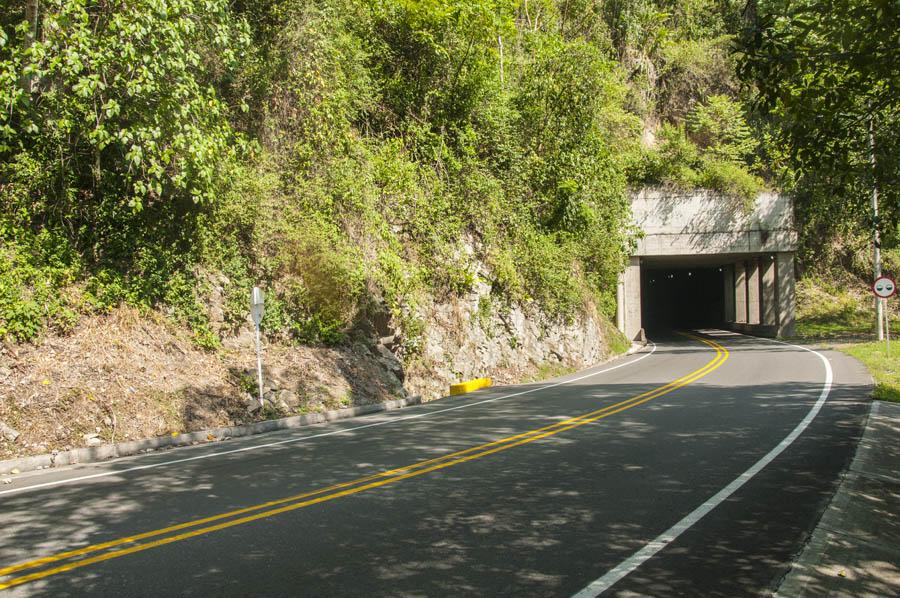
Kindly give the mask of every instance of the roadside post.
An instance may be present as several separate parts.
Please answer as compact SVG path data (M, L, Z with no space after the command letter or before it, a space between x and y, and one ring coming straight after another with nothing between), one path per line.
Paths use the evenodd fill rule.
M886 353L890 357L890 334L889 323L890 317L887 302L888 298L892 297L897 291L896 283L893 279L887 276L878 276L872 286L872 290L878 301L882 302L882 309L881 311L884 315L884 325L886 345Z
M264 310L264 292L258 287L253 287L251 295L251 315L255 325L256 350L257 354L258 392L259 392L258 399L261 406L264 404L263 393L262 356L261 351L260 328Z

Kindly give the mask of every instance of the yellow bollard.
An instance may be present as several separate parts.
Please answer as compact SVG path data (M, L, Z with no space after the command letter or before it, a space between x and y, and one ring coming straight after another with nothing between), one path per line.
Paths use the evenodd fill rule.
M450 396L464 394L492 386L492 380L489 378L480 378L450 385Z

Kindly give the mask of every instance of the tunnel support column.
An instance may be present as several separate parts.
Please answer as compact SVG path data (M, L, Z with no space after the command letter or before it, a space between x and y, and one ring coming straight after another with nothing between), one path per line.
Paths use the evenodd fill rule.
M761 323L766 326L778 326L778 312L776 286L776 267L774 256L767 256L760 259L761 279L761 294L762 308Z
M793 336L795 332L795 290L794 267L794 252L782 252L776 254L775 260L776 268L776 298L778 306L778 323L777 336Z
M642 329L641 314L641 269L639 257L631 257L629 263L620 277L617 292L617 328L630 340L637 340Z
M746 268L747 272L746 276L747 280L747 323L751 325L760 325L760 319L761 296L760 289L760 268L758 259L753 259L747 262Z
M743 261L739 261L734 264L734 286L733 291L735 306L735 315L734 322L738 324L747 324L747 290L746 269Z
M723 268L724 302L724 311L723 318L726 323L731 323L735 322L735 294L734 271L733 266L728 265Z

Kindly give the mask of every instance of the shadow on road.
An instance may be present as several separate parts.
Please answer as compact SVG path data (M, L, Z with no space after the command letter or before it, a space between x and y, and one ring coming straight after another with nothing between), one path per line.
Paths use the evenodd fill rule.
M736 477L778 443L804 417L822 389L818 381L727 386L701 382L611 417L483 458L291 512L60 574L21 587L21 591L51 595L116 594L246 595L249 586L255 595L569 595L622 561ZM260 450L0 498L1 566L265 502L435 457L557 422L656 388L659 382L596 384L590 380L441 415ZM829 499L858 439L865 406L858 385L837 385L819 417L792 449L675 543L618 584L613 591L653 595L743 595L765 593L784 572ZM797 352L739 337L728 340L732 351ZM711 351L661 345L659 356L698 353L698 366L710 358ZM500 396L509 389L493 389L476 397ZM350 427L370 419L331 425Z

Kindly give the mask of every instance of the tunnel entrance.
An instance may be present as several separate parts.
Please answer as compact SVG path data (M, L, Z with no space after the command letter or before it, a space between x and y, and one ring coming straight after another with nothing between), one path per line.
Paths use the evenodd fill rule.
M648 333L670 330L710 327L722 327L726 320L725 305L725 269L719 266L691 267L672 265L648 265L641 270L641 308L644 327Z
M616 287L616 326L630 340L641 340L650 329L673 328L721 327L740 332L768 336L790 336L794 334L795 289L794 254L798 245L791 198L773 193L761 193L747 206L719 193L702 190L690 192L648 188L633 192L631 198L632 221L642 232Z

